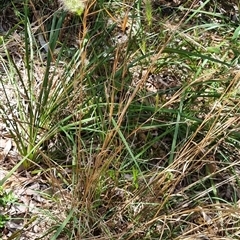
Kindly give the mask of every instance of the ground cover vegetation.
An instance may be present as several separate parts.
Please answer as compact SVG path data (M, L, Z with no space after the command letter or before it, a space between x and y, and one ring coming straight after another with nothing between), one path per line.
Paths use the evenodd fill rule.
M166 239L240 239L239 142L239 112L240 77L239 62L239 36L240 32L238 11L239 1L188 1L134 0L130 1L106 0L87 0L75 11L70 3L75 1L41 1L28 0L22 1L0 1L0 208L0 239Z

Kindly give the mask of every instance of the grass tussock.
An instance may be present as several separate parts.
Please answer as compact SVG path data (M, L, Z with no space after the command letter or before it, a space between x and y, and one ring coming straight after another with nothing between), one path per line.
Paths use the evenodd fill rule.
M0 224L4 239L16 239L23 237L30 239L226 239L239 238L239 117L239 93L238 46L239 28L229 9L236 9L237 4L214 3L210 1L174 4L155 1L84 1L84 9L75 14L56 1L37 2L26 0L23 4L16 1L3 6L3 15L5 22L0 40L1 101L0 106L1 139L0 146L3 150L0 157L2 169L0 200L5 199ZM25 206L21 213L9 214L10 205L6 201L10 190L15 194L14 206ZM24 198L31 191L31 208ZM11 22L8 18L7 11L14 15ZM16 224L15 230L6 222ZM6 143L10 138L10 148Z

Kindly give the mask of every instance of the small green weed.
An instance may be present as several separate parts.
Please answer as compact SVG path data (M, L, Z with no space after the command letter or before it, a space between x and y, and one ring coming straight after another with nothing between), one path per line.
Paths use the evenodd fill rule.
M0 229L4 228L5 225L10 218L12 216L9 216L6 212L6 214L4 213L6 209L5 208L15 202L16 202L17 199L15 195L11 192L6 192L2 186L0 186Z

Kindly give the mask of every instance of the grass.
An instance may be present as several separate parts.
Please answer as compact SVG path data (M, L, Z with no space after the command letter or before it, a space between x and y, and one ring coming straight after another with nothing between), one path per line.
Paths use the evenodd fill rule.
M3 168L8 169L8 174L1 179L1 187L7 190L14 174L24 175L31 184L38 182L47 186L47 190L36 190L41 197L49 201L47 207L34 206L35 212L31 210L22 219L23 223L8 239L26 236L30 239L210 239L235 239L239 237L239 173L239 100L238 42L239 28L220 12L223 2L214 6L209 0L200 5L187 3L178 8L166 9L146 1L146 6L140 1L88 1L82 16L76 16L59 9L57 2L47 3L25 1L24 6L16 2L14 9L17 20L7 34L1 37L0 47L1 77L1 121L9 132L13 143L12 150L17 149L18 155L12 162L2 161ZM40 226L41 231L30 237L32 224ZM16 43L17 36L19 55L11 51L11 42ZM39 221L48 222L45 227L39 225ZM29 185L21 185L17 188L28 189ZM10 223L17 216L10 216ZM6 233L7 226L2 226Z

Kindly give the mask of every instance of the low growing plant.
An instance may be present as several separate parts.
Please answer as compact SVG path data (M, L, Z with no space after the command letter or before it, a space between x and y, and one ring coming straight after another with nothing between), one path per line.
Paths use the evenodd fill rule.
M13 193L5 191L3 186L0 186L0 230L4 228L5 224L9 221L11 216L9 216L7 212L6 207L9 206L17 200L17 199Z

